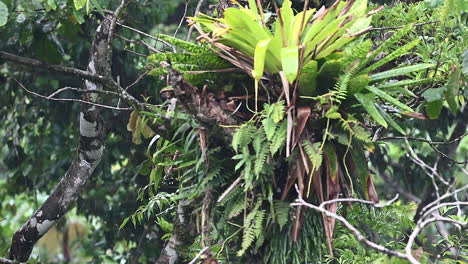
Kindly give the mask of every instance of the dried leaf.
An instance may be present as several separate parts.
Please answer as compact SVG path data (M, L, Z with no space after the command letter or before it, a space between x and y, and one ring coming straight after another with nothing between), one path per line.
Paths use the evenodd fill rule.
M311 112L311 108L308 106L304 106L302 107L298 107L297 109L296 122L296 126L294 126L294 142L292 146L292 150L294 149L300 138L304 130L306 124L310 116Z
M372 179L372 177L369 173L367 180L367 189L368 199L373 202L376 203L378 203L379 202L377 193Z

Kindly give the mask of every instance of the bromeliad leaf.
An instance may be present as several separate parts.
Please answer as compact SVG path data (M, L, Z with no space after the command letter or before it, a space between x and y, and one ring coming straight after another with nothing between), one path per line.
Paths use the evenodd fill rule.
M294 82L297 76L299 64L299 47L297 46L289 46L281 49L281 54L282 68L285 74L286 78L290 83Z
M373 119L386 128L387 128L387 123L380 113L378 111L374 104L373 99L374 96L371 94L364 94L358 93L354 95L356 98L361 104Z
M373 86L368 86L367 89L376 95L385 100L389 102L407 112L414 112L410 107L402 103L393 97L377 88Z
M418 65L407 66L378 73L369 76L372 83L373 82L374 82L398 76L405 75L409 73L419 71L430 68L434 66L434 64L416 64Z

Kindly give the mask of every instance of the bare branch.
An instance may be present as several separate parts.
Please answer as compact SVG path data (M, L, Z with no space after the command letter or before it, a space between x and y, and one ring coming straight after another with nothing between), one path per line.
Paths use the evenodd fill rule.
M161 51L157 49L152 46L141 40L136 40L128 39L122 36L115 33L114 32L114 36L115 36L127 42L137 44L144 46L150 51L156 53L161 53Z
M376 28L372 28L368 31L380 31L393 30L403 28L403 26L396 26L394 27L386 27ZM438 20L434 20L436 21L431 21L420 23L414 24L414 27L417 27L429 24L439 23L440 21Z
M222 202L227 195L232 192L233 189L239 184L243 177L243 175L241 175L221 194L217 201L217 203L218 203Z
M454 163L463 165L467 163L468 163L468 160L460 161L455 160L444 153L434 146L435 145L442 145L451 144L458 141L462 139L466 136L468 135L468 131L462 135L450 141L446 142L436 142L421 138L411 137L401 137L397 136L393 137L383 137L378 140L384 141L382 140L408 140L424 142L428 144L435 151L441 156L449 160Z
M331 217L341 222L360 242L373 249L388 255L394 256L402 258L407 259L407 255L384 247L373 242L369 240L356 228L352 225L343 217L336 214L325 209L323 202L320 206L316 206L312 204L305 202L302 198L298 189L297 185L295 186L299 196L294 203L291 203L291 206L304 206L310 208L314 210L322 213L329 217ZM325 202L330 202L338 200L344 201L348 199L336 199ZM352 199L351 201L362 202L363 200L356 199ZM372 201L364 201L367 203L372 204Z
M405 248L406 256L407 259L413 264L420 264L420 262L413 257L412 253L412 247L416 238L419 234L428 224L436 222L446 222L458 225L462 227L466 227L468 223L464 223L448 218L439 216L435 216L435 217L422 221L423 218L421 218L419 223L418 223L408 239L408 242Z
M157 41L160 42L169 47L172 48L173 51L176 52L176 50L174 46L166 41L163 40L157 37L153 36L149 34L139 30L123 24L118 22L116 22L116 24L122 27L130 30L145 36L149 38Z
M14 79L22 89L23 89L27 92L35 96L49 100L56 101L66 101L77 102L91 105L109 109L121 111L126 111L134 109L132 108L123 108L106 105L101 104L83 100L79 99L65 98L53 98L54 95L67 89L69 90L72 89L78 89L76 88L66 87L59 90L48 96L45 96L27 89L24 85L19 82L18 80ZM93 91L86 90L82 90L79 92L86 93L100 93L104 91L93 90Z
M399 194L396 194L394 198L393 198L389 201L383 204L377 203L379 204L375 204L374 202L366 200L354 198L341 198L329 200L322 202L319 207L324 208L325 208L326 205L338 202L357 202L370 205L376 208L382 208L388 206L392 204L399 198Z
M468 184L460 188L450 192L451 191L448 191L437 199L427 205L421 210L420 214L426 213L424 212L432 207L437 204L441 201L448 198L453 196L460 192L465 190L468 189Z
M193 264L197 263L197 261L203 254L204 253L210 248L208 247L206 247L202 249L188 264Z

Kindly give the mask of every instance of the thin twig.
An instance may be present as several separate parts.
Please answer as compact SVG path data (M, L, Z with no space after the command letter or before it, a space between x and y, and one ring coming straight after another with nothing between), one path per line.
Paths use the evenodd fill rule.
M243 177L243 175L241 175L224 191L218 199L217 202L218 203L222 202L229 193L231 193L234 188L239 184Z
M57 101L69 101L83 103L92 105L100 107L114 110L125 111L132 110L132 108L120 108L107 105L100 104L82 100L80 99L70 99L66 98L62 99L58 98L50 98L47 96L45 96L29 90L22 84L17 80L13 78L20 86L23 89L27 92L34 95L48 100ZM92 91L95 92L97 91Z
M398 29L403 28L403 26L396 26L394 27L390 27L372 28L368 30L370 31L382 31ZM417 27L429 24L437 23L441 22L438 20L434 20L436 21L431 21L420 23L414 24L414 27Z
M188 263L191 264L195 264L200 257L201 257L203 253L207 251L209 248L210 247L206 247L204 248L193 258L191 262Z
M51 99L60 93L69 90L75 91L81 93L95 93L99 94L116 96L120 96L118 93L110 91L102 90L88 90L71 87L65 87L60 89L59 89L48 96L47 95L47 99Z
M125 48L124 49L124 50L130 53L140 57L146 58L148 56L146 55L142 54L132 50Z
M204 0L199 0L198 4L197 5L194 13L194 17L197 17L204 2ZM187 37L186 40L189 41L191 36L192 30L193 32L193 27L191 26L188 31Z
M174 46L166 41L163 40L157 37L153 36L149 34L139 30L123 24L118 22L116 22L116 24L122 27L138 33L145 36L149 38L157 41L160 42L169 47L172 48L173 51L176 52L176 50Z
M371 205L376 208L382 208L388 206L392 204L399 198L399 194L396 194L392 199L387 202L383 204L380 203L376 204L374 202L366 200L354 198L341 198L329 200L322 202L319 206L319 207L324 208L326 205L338 202L357 202Z
M152 46L141 40L134 40L126 38L118 34L114 33L114 37L115 36L127 42L137 44L144 46L150 51L156 53L161 53L161 51L157 49Z
M185 19L187 12L188 6L191 1L192 0L189 0L185 3L184 12L179 22L178 26L175 31L173 37L175 38Z
M426 226L431 223L438 222L446 222L458 225L463 227L467 227L467 223L463 223L450 218L443 217L439 216L434 217L421 222L422 218L413 231L410 236L408 240L408 242L405 248L406 258L413 264L420 264L420 262L413 257L412 252L412 247L416 238L419 234L424 228Z
M384 137L379 139L380 141L387 140L408 140L424 142L428 144L435 151L441 156L449 160L454 163L462 165L468 163L468 160L460 161L455 160L444 153L434 146L435 145L451 144L462 139L463 138L468 135L468 131L462 135L458 137L453 140L446 142L434 142L426 139L413 137L404 137L400 136L390 137Z
M139 76L138 77L134 82L125 88L125 92L126 91L137 84L138 83L151 71L149 70L147 70Z
M339 221L362 243L369 247L385 254L402 258L407 260L407 255L403 253L386 248L383 246L375 243L369 240L356 228L348 222L345 218L327 210L322 207L322 205L318 206L308 203L303 200L296 184L296 190L298 194L298 197L294 203L291 203L291 206L305 206L314 210L322 213L329 217L331 217ZM370 201L367 202L371 203Z

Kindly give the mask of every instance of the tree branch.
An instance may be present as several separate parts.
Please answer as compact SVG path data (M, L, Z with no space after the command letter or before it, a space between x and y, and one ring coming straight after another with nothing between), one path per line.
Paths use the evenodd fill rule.
M99 163L103 153L104 130L104 126L99 107L93 105L82 103L80 113L80 142L76 156L66 173L48 198L33 215L13 236L8 259L24 262L28 260L35 244L73 205L81 191ZM110 24L108 20L104 20L98 27L90 52L90 57L87 72L61 66L51 66L35 60L20 57L0 52L0 56L25 65L40 67L88 77L84 82L84 87L90 91L97 91L102 90L102 83L90 81L88 78L95 80L111 79L111 72L108 57L110 52L107 48L107 38ZM95 93L87 93L82 95L83 101L99 104L101 98Z
M373 249L388 255L394 256L402 258L407 258L406 254L386 248L373 242L369 240L356 228L348 222L345 218L327 210L324 207L326 204L340 201L361 202L373 205L374 203L370 201L361 200L352 198L344 199L337 199L326 201L318 206L305 202L302 197L296 184L296 188L298 195L298 197L295 202L290 204L292 206L305 206L314 210L320 212L341 222L360 242ZM382 207L383 205L379 206Z

